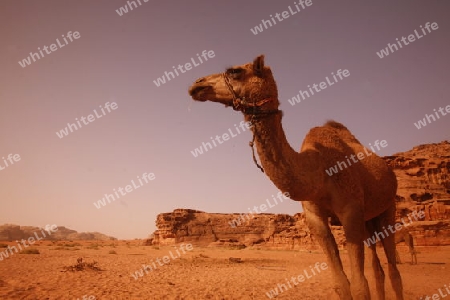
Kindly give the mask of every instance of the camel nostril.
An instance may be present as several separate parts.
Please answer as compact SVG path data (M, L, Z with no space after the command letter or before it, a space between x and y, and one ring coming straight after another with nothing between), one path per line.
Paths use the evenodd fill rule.
M203 77L198 79L194 82L196 83L200 83L205 81L205 78Z
M194 94L206 88L207 87L201 86L200 87L196 87L193 91Z
M192 87L189 91L189 93L191 96L195 95L202 90L208 87L204 86L194 86L196 87Z

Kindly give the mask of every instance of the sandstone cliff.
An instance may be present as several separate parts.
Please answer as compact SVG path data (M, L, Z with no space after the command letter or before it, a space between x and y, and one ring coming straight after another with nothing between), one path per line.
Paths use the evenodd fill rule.
M158 228L147 241L146 245L170 245L178 243L190 243L200 246L242 248L252 246L257 248L272 249L301 250L312 250L319 249L318 243L311 234L306 225L303 213L299 213L293 216L282 214L257 214L250 218L237 214L208 213L189 209L177 209L170 213L163 213L158 215L156 224ZM415 246L425 246L450 245L450 220L444 221L421 221L412 223L407 227L415 239ZM341 226L332 226L332 231L341 250L345 247L345 235ZM239 225L232 221L240 218L244 220Z
M163 213L158 215L156 221L157 229L151 238L146 243L151 244L164 245L187 242L203 246L214 246L241 247L254 246L275 249L302 249L309 250L319 248L313 240L307 227L302 212L292 216L285 214L232 214L210 213L187 209L177 209L170 213ZM341 226L333 226L333 231L342 247L345 241Z
M399 153L384 158L394 171L397 177L398 182L397 199L397 206L399 215L404 215L413 210L423 210L426 214L425 220L432 221L450 219L450 144L447 140L437 144L432 144L420 145L407 152Z
M188 209L177 209L172 212L159 214L156 221L157 229L147 241L147 244L163 245L187 242L205 246L222 246L239 248L252 246L261 248L311 250L319 248L317 243L311 235L305 223L304 215L300 213L293 216L282 214L231 214L209 213ZM416 245L450 245L450 143L446 141L437 144L420 145L407 152L395 154L384 158L393 169L396 174L399 184L397 194L397 214L398 220L414 211L423 211L426 215L422 221L411 224L408 228L414 237ZM332 226L332 230L340 248L345 247L345 236L341 226Z

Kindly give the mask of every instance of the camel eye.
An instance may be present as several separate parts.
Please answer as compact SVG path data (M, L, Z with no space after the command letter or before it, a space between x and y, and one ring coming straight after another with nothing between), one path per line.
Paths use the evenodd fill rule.
M227 74L234 76L238 75L242 73L243 69L233 69L231 68L227 70Z

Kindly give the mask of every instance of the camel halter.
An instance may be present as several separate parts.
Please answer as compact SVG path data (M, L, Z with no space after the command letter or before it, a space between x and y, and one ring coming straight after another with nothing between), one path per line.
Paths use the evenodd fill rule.
M232 95L233 99L232 106L234 110L242 112L247 115L251 115L250 123L253 128L253 135L252 139L249 143L250 148L251 146L253 160L256 166L264 173L264 170L261 165L257 162L254 150L255 135L257 135L255 124L255 121L260 118L269 116L275 114L282 112L278 109L274 110L261 110L260 107L274 99L269 98L258 101L248 102L246 101L245 97L239 98L234 91L229 79L226 73L222 73L226 85Z

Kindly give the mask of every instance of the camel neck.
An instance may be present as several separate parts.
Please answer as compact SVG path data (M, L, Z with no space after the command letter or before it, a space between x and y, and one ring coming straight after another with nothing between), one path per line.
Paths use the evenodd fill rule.
M259 158L266 174L277 187L283 192L288 192L291 196L290 198L297 201L304 200L317 192L314 187L311 181L312 173L318 172L318 153L315 151L307 151L299 153L294 150L288 142L281 123L282 117L282 113L275 114L256 119L252 130L255 135L255 144ZM251 115L245 115L246 121L251 121Z

